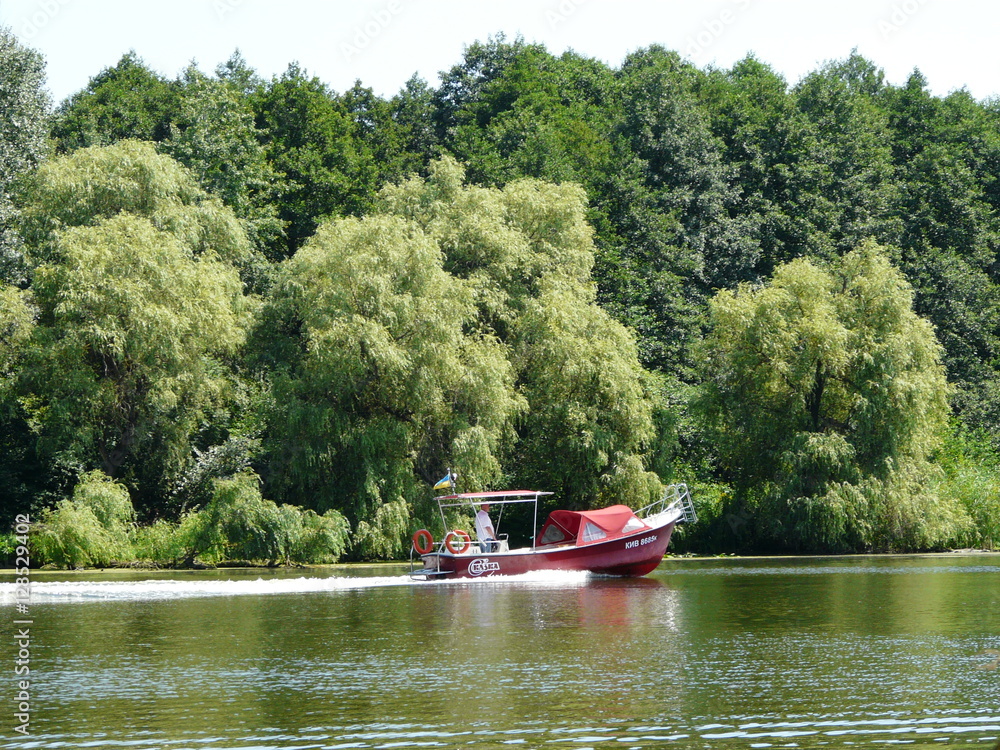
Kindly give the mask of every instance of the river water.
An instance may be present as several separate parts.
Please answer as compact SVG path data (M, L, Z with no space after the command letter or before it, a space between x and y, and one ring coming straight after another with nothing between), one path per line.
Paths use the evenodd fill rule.
M917 748L994 748L1000 738L1000 670L991 649L1000 650L1000 554L887 557L669 560L644 579L603 579L565 573L499 580L409 583L401 568L340 567L303 572L217 571L154 575L120 571L85 575L33 572L31 607L31 736L13 733L15 633L12 583L0 584L5 672L0 748L302 748L862 748L901 745Z

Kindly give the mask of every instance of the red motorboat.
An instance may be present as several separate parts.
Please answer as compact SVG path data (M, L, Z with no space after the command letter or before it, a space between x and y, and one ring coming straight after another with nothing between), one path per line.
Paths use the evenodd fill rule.
M498 534L495 541L478 541L462 530L449 531L442 541L435 543L429 531L421 530L414 535L411 562L419 555L424 567L411 570L410 575L420 579L451 578L477 578L504 575L514 575L543 570L571 570L618 576L643 576L655 569L665 554L673 530L677 523L696 521L696 516L686 484L670 485L660 500L635 512L623 504L600 509L580 511L553 510L537 532L537 498L553 493L522 490L455 494L437 498L443 524L447 529L446 512L454 513L456 509L468 509L475 513L477 507L486 504L503 508L509 504L534 504L531 546L511 549L505 534Z

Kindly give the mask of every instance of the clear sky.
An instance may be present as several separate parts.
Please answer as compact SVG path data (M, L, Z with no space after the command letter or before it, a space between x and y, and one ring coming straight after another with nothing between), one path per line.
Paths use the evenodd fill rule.
M84 87L91 78L133 48L153 69L173 78L192 60L209 72L239 48L250 65L266 78L281 73L293 60L340 92L358 79L381 95L393 95L414 72L435 86L439 72L459 62L465 45L501 32L543 44L554 54L570 49L617 66L630 51L656 43L678 51L698 65L729 66L750 52L779 71L791 85L826 60L845 58L854 48L885 70L889 82L901 84L915 67L921 69L935 95L966 87L978 100L1000 95L1000 3L990 0L618 0L496 0L489 2L450 0L202 0L0 0L0 25L8 26L27 44L41 51L47 60L49 87L56 102Z

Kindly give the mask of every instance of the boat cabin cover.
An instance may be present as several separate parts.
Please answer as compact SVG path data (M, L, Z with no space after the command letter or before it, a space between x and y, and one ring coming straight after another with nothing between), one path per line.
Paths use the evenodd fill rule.
M603 509L582 511L556 510L551 512L536 539L536 547L572 544L579 546L626 536L649 527L625 505L615 505Z

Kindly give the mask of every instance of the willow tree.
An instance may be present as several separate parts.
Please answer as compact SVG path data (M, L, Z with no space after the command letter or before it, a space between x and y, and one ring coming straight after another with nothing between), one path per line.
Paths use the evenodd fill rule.
M226 393L227 378L221 357L233 353L243 340L247 308L239 275L232 264L249 245L233 214L200 191L182 167L144 145L126 142L114 146L88 149L52 161L39 171L25 213L32 271L31 293L39 315L20 370L19 390L29 423L37 434L39 451L52 463L79 469L102 468L110 477L125 478L135 488L140 465L148 482L175 472L191 453L191 440ZM139 493L162 499L163 487L145 486Z
M514 181L502 189L465 186L462 166L447 158L432 164L429 179L415 179L382 192L384 210L411 218L436 239L444 253L444 268L469 286L478 309L477 330L503 341L516 374L518 389L527 401L527 411L520 419L505 473L510 480L557 492L561 503L585 507L612 500L641 504L659 491L659 479L648 470L648 455L656 438L653 420L656 404L654 379L640 367L633 335L598 306L592 275L594 260L593 233L586 220L586 195L579 186L553 184L531 179Z
M28 295L16 287L0 283L0 402L6 388L16 371L17 365L25 345L30 336L34 324L33 313L28 300Z
M43 165L33 177L28 187L22 220L22 230L28 247L29 265L59 260L57 237L61 231L70 227L92 226L122 213L145 218L157 229L173 236L193 256L210 256L239 268L244 277L259 273L260 257L255 253L240 221L231 209L199 187L192 172L170 157L158 153L152 144L126 139L109 146L80 149Z
M445 158L432 165L429 179L414 179L384 190L377 214L328 222L285 264L259 327L257 348L274 384L268 443L268 492L289 502L344 509L354 524L356 555L385 556L397 549L411 507L419 514L432 484L449 466L459 472L464 489L483 489L521 481L563 493L560 502L585 506L614 498L642 503L659 489L658 480L645 467L645 453L653 439L651 383L638 364L633 337L597 306L590 274L594 253L581 189L526 180L499 190L465 186L461 165Z
M755 515L764 539L786 547L836 550L927 546L942 542L963 520L956 508L930 491L931 454L939 444L948 414L948 392L941 350L930 324L913 313L913 291L876 245L870 243L842 258L833 268L822 268L803 258L779 267L768 286L719 292L710 305L710 329L702 353L704 385L700 406L717 444L724 467Z
M342 508L354 523L357 554L384 557L396 553L408 527L410 507L448 465L461 464L466 487L483 487L500 475L499 448L522 404L513 387L513 371L498 340L468 330L476 317L469 287L443 270L441 249L416 224L396 216L335 220L324 225L282 269L261 331L274 355L274 410L269 421L270 491L281 498L320 509Z

